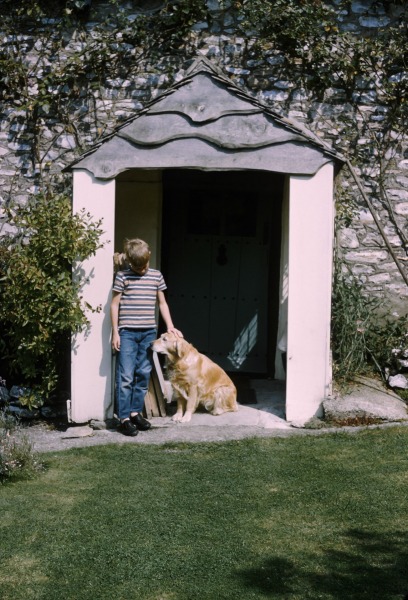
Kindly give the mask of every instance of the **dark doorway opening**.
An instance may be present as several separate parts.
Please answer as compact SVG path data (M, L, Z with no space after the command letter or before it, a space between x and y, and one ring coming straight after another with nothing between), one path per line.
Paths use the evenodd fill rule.
M168 299L174 322L191 343L230 373L274 377L274 367L279 307L279 284L281 233L281 217L284 177L275 173L242 171L212 172L190 170L167 170L163 175L162 269L169 288Z

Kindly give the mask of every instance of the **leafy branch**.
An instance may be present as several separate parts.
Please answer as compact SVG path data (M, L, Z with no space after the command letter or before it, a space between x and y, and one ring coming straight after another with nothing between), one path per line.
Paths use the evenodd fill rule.
M84 260L95 253L101 246L99 239L102 232L101 221L94 222L88 212L72 215L70 196L43 191L24 206L11 205L6 208L10 224L15 227L16 233L0 238L0 291L2 299L0 307L0 319L3 335L2 341L10 366L39 391L47 396L56 389L59 378L61 363L72 333L80 331L89 324L80 294L84 278L73 280L71 269L73 262Z

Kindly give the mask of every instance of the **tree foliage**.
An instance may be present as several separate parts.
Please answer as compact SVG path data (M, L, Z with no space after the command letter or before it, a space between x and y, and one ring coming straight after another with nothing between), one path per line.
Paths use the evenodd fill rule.
M241 33L253 35L255 42L251 49L253 53L261 56L274 50L285 58L282 68L284 74L292 78L298 78L297 83L305 86L317 97L323 98L328 89L334 86L344 91L346 100L358 104L364 92L373 89L379 94L379 101L388 107L386 124L402 132L407 122L408 112L405 101L408 89L408 80L406 73L408 66L408 48L406 42L408 35L408 7L403 6L397 19L386 26L367 31L366 36L356 35L341 27L343 11L347 12L351 3L345 0L335 4L318 0L275 0L267 2L260 0L237 0L234 5L244 18L240 21Z

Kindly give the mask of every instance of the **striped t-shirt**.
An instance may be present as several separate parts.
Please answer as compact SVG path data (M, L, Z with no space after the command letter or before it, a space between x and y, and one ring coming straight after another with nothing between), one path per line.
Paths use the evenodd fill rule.
M139 275L130 269L124 270L117 273L114 281L113 290L121 294L119 309L119 320L118 327L148 329L156 327L156 320L155 311L158 292L167 289L163 276L160 271L150 268L144 275Z

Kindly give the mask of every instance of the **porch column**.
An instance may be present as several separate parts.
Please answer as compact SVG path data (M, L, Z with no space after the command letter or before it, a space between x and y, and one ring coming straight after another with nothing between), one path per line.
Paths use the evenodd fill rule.
M104 247L98 250L96 254L80 265L81 275L87 275L87 280L82 289L83 302L89 303L93 308L100 307L100 311L87 314L91 326L81 333L73 336L71 355L71 410L70 421L77 423L83 423L93 419L103 420L113 414L112 397L112 381L111 370L112 356L110 344L111 325L109 312L113 277L113 251L115 204L115 180L104 181L96 179L93 175L84 170L74 170L73 181L73 213L80 212L83 208L96 220L102 219L103 234L100 241L104 243Z
M331 383L330 352L330 329L334 220L333 179L333 165L330 163L323 166L313 177L299 176L291 176L289 183L289 250L288 273L288 338L287 361L286 414L287 421L302 425L314 416L321 415L321 402L329 392Z

